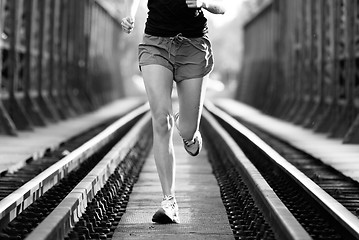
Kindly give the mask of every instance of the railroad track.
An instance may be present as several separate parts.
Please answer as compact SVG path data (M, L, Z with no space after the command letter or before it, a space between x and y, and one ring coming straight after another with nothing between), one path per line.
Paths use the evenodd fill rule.
M126 158L130 158L130 153L133 148L139 148L138 144L139 136L132 133L140 128L142 131L143 126L133 127L148 110L148 105L143 105L111 124L102 131L97 129L93 129L80 138L89 141L82 142L82 145L75 141L78 147L55 160L50 159L54 164L46 163L46 170L42 171L30 180L25 176L24 184L14 191L8 194L0 202L0 222L1 226L0 239L25 239L30 233L35 231L40 223L46 220L48 216L55 212L58 206L72 198L74 201L66 213L62 221L56 220L57 228L46 228L56 232L56 237L51 236L54 232L49 233L50 236L35 237L35 239L63 239L64 235L78 219L81 214L79 212L91 201L107 179L110 170L115 171L114 163L120 164ZM132 171L134 167L131 163L118 169L121 182L127 177L128 171ZM71 194L73 189L83 180L84 177L88 183L82 186L82 191L78 190L78 194ZM99 170L92 179L88 176L94 168ZM117 151L112 155L114 159L107 157L110 150ZM145 135L148 135L148 131L143 131ZM120 145L122 149L115 148ZM30 168L35 168L33 164ZM102 168L97 166L102 164ZM147 125L149 121L147 116ZM105 164L103 158L106 158Z
M84 143L94 137L102 131L117 119L110 119L90 129L85 132L73 137L65 142L61 143L60 145L53 148L48 148L42 156L35 160L33 158L29 158L26 162L26 166L23 167L13 172L7 172L3 174L0 178L0 201L2 200L19 188L42 172L46 169L66 156L73 151L78 148Z
M62 149L57 152L61 159L14 192L4 197L0 202L1 226L0 239L25 239L29 240L56 239L110 239L126 209L132 187L139 175L144 161L151 147L152 136L148 106L144 105L112 124L103 131L92 135L90 140L65 154ZM308 169L308 161L297 155L291 147L255 129L263 137L281 153L291 153L286 156L296 156L296 162L291 164L251 131L224 112L207 101L201 126L208 157L220 187L222 200L226 208L229 222L235 239L358 239L358 220L354 215L303 173L294 166L297 162L305 162ZM317 173L315 179L324 179L323 172ZM350 204L352 212L354 204L352 200Z
M249 158L252 163L292 215L312 239L359 239L359 222L355 214L357 208L356 203L358 189L355 183L311 156L267 134L252 126L251 129L261 136L265 142L255 134L236 120L210 103L205 106L215 117L226 131L235 140L235 144L243 150L245 156ZM295 235L284 237L280 232L281 226L274 226L278 220L272 219L272 226L280 239L297 239ZM232 164L237 162L238 158L233 157L226 157L231 159ZM272 212L266 210L269 214L266 218L271 219ZM260 208L266 208L263 204L259 204ZM221 153L228 156L228 153ZM271 144L275 150L270 146ZM283 156L278 153L281 152Z
M340 172L332 167L324 163L320 160L301 150L291 145L285 141L274 136L243 120L238 118L237 120L239 121L262 139L269 145L289 162L298 169L346 208L354 215L359 216L359 183L356 181L344 175Z

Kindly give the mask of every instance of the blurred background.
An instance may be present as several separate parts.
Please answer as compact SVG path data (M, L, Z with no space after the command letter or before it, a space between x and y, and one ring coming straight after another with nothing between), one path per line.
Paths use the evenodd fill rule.
M216 15L204 12L209 21L209 36L212 42L216 66L210 76L207 97L222 97L231 98L249 105L271 115L324 132L331 132L334 137L344 137L347 133L349 141L359 141L359 63L358 58L359 40L359 1L343 0L334 1L318 0L300 0L296 1L278 0L224 0L228 11L223 15ZM33 124L42 126L46 125L46 119L61 119L91 110L117 99L144 95L143 81L138 66L138 45L141 41L147 16L147 0L141 0L136 19L134 32L129 35L122 31L120 21L124 16L125 0L79 0L75 1L61 0L4 0L0 2L1 30L0 46L2 53L0 87L0 131L15 135L17 129L29 129Z

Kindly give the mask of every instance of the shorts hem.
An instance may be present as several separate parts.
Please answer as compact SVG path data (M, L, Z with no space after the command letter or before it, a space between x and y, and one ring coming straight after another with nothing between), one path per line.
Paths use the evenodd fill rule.
M169 70L173 73L173 68L170 67L164 64L154 63L143 63L139 64L139 70L142 71L141 68L141 67L146 66L153 65L157 65L162 66Z
M204 72L200 74L192 76L193 77L184 78L182 77L178 79L174 79L175 82L180 82L193 79L198 78L203 78L207 76L213 71L213 67L212 67L208 70L207 70Z

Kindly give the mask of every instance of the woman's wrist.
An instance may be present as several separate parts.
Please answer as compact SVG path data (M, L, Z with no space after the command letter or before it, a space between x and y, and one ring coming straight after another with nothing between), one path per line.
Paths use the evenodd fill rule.
M225 13L225 9L223 4L221 0L202 0L202 8L203 8L212 13L217 14L223 14Z
M208 5L207 1L203 0L202 3L202 7L201 8L207 9L207 5Z

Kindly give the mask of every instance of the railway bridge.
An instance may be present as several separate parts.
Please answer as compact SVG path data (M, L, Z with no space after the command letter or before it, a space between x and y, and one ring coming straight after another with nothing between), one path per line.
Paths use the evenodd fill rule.
M238 6L247 17L232 21L223 36L219 29L213 43L218 64L211 76L201 119L200 130L203 136L203 149L198 156L192 157L185 152L180 136L174 133L174 148L176 159L176 196L179 206L180 224L160 224L152 222L152 216L160 205L162 194L154 160L150 110L139 78L136 56L137 33L131 38L122 32L120 21L126 2L121 0L0 0L0 240L161 239L278 239L283 240L302 239L359 239L359 2L351 0L264 0L242 1ZM234 68L226 59L240 59ZM239 46L240 51L234 51L233 42ZM176 93L172 103L177 104ZM228 32L234 26L239 29Z

